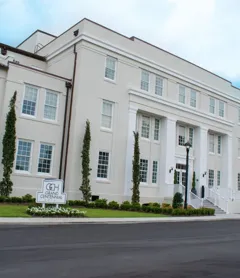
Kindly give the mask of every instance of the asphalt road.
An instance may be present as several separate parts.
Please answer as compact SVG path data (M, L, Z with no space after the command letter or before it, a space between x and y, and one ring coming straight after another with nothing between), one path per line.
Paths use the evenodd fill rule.
M240 277L240 221L218 221L214 222L166 223L132 224L125 225L119 224L84 224L49 226L0 226L0 278L57 278L61 277L78 278L88 278L92 277L105 278L134 278L139 277L146 278L150 277L163 278L182 278L187 277L196 278L203 277L220 278Z

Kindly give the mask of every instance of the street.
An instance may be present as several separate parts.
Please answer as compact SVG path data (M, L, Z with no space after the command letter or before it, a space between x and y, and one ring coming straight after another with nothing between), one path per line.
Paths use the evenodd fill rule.
M240 221L215 221L211 222L165 223L131 224L84 224L37 226L12 226L0 225L0 278L24 278L28 277L41 278L57 278L61 277L80 278L96 277L101 278L129 278L133 277L152 278L160 278L211 277L215 278L240 277Z

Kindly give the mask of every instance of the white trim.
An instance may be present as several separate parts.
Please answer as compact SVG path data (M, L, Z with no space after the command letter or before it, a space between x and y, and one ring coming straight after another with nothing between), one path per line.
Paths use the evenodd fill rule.
M129 94L130 94L156 102L168 106L172 108L186 112L213 121L232 127L234 126L234 123L226 120L224 119L220 119L217 117L209 115L205 113L192 108L185 105L181 105L181 103L174 103L169 101L169 100L162 98L158 98L154 96L144 92L136 90L137 89L131 89L129 90Z
M53 163L54 153L55 145L50 143L44 142L41 141L40 143L39 141L38 154L37 167L36 171L38 176L45 176L49 177L52 176ZM52 152L51 161L50 172L48 173L39 172L38 169L39 162L40 156L41 145L45 145L52 146Z
M33 147L34 141L32 140L20 138L17 138L16 142L17 142L16 154L15 156L14 167L14 171L13 171L15 174L26 175L28 176L31 175L32 169L32 163ZM32 143L31 144L31 150L29 164L29 171L27 171L17 170L16 167L17 157L18 155L19 141L28 142Z
M81 35L65 44L65 45L60 47L46 57L47 62L75 44L84 40L85 41L109 50L113 52L126 57L132 60L134 60L143 64L151 67L155 69L163 72L180 79L209 91L226 99L236 102L240 104L240 99L236 98L232 96L228 95L224 92L219 91L203 82L197 81L175 70L163 66L156 63L156 62L135 54L125 49L120 48L112 44L104 42L97 38L86 34L81 34ZM230 81L227 80L224 82L229 83L230 89L232 85ZM216 76L216 78L222 79L221 78ZM214 74L209 72L210 75ZM205 71L207 70L201 69L199 69ZM194 66L198 67L197 65ZM188 61L185 62L188 63ZM158 50L161 51L163 50Z
M24 83L24 90L22 102L21 107L20 116L25 118L36 119L38 115L38 109L39 93L40 87L26 83ZM26 88L27 86L30 87L37 89L37 97L36 101L35 112L34 116L32 115L26 114L22 112L23 108L24 100L25 100Z
M55 91L49 89L45 89L45 98L43 108L43 120L49 122L57 123L58 121L59 104L60 100L59 93ZM46 99L48 91L50 93L52 93L57 95L57 99L56 110L55 120L50 119L46 118L45 119L44 113L45 115L44 111L45 112Z

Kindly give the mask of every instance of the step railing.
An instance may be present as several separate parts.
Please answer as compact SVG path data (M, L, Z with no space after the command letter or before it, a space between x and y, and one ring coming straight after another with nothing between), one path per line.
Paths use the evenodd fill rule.
M229 201L230 197L229 194L225 194L227 195L225 196L221 194L220 195L220 190L212 188L206 187L205 186L206 194L207 198L206 199L213 204L221 209L227 213L229 212Z

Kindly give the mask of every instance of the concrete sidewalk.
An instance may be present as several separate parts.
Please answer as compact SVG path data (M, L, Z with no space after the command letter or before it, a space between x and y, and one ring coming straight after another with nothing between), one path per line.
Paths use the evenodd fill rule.
M140 223L175 222L184 222L205 221L209 221L232 220L240 220L240 214L226 214L224 215L209 216L191 217L162 217L140 218L4 218L0 218L0 224L28 224L41 225L48 224L46 225L52 224L52 225L77 223L81 224L88 223L96 223L94 224L100 223L113 224Z

